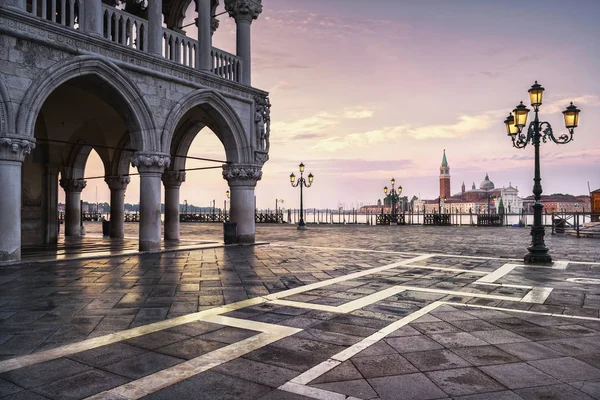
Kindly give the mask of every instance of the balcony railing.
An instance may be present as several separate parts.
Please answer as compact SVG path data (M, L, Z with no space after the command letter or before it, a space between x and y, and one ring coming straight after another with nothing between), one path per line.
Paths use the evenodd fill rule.
M148 29L146 20L139 18L114 7L102 3L103 21L103 34L106 39L112 42L142 51L147 51L148 45Z
M163 55L166 59L194 68L196 67L196 54L198 47L198 41L176 32L165 28L163 28Z
M213 47L211 52L212 62L212 72L223 78L237 82L241 82L242 74L242 63L240 58L234 55L219 49Z
M81 25L81 17L83 14L83 8L84 0L33 0L27 3L27 12L45 20L51 21L73 29L80 29Z
M148 21L126 12L118 8L102 3L102 28L101 33L106 40L129 48L147 53L149 49L149 39L150 27ZM28 13L42 19L56 23L75 30L84 30L83 22L85 13L84 6L86 0L28 0L26 9ZM198 41L177 32L162 27L162 54L165 59L192 68L197 68L197 54L199 47ZM213 47L210 54L211 62L211 72L224 79L236 82L242 82L243 66L241 58L220 49Z

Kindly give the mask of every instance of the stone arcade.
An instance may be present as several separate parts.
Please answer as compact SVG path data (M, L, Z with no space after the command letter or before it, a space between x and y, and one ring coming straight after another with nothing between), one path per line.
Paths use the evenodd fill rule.
M219 25L214 15L220 0L196 0L198 38L188 38L183 30L184 15L193 0L153 0L146 3L102 0L0 0L0 263L20 260L22 245L57 243L57 205L59 181L66 194L65 232L67 236L80 236L80 195L86 184L83 174L88 154L95 149L103 161L106 181L111 191L111 237L123 238L124 193L130 180L128 174L130 162L140 173L140 250L159 250L161 239L161 180L166 190L165 240L179 240L179 187L185 179L185 157L195 135L204 127L210 128L223 143L227 162L223 167L223 176L229 183L231 195L231 220L237 222L239 242L255 242L254 191L268 157L270 123L268 93L251 87L251 24L262 11L261 0L224 0L225 9L237 24L237 56L212 47L212 36Z

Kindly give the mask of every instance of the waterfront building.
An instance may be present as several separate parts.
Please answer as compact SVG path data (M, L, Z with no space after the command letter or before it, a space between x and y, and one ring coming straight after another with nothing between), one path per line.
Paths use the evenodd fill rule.
M254 191L269 153L270 115L269 93L251 86L251 26L262 11L261 0L224 0L225 11L236 21L237 48L235 56L212 46L212 37L219 25L214 15L220 0L195 0L194 22L198 32L197 37L187 37L183 23L190 0L153 0L146 2L87 0L2 0L0 6L0 149L0 262L19 261L22 244L48 244L57 242L59 184L65 191L65 235L80 236L80 195L86 184L83 175L87 157L94 148L104 163L105 179L111 191L111 237L123 238L124 194L129 182L129 165L136 167L140 175L140 215L139 250L159 250L161 239L161 189L165 188L165 240L179 240L179 188L185 180L186 156L191 143L199 130L207 127L217 135L224 147L223 177L229 183L231 220L236 223L239 242L255 242Z
M440 168L440 193L438 198L430 200L418 199L413 202L413 210L425 210L426 213L434 213L438 212L447 213L483 213L498 212L501 202L506 213L521 213L523 209L523 200L518 195L518 188L513 187L509 182L509 187L496 188L494 183L490 179L488 173L478 187L473 183L470 190L466 190L466 186L463 181L460 192L451 195L451 180L450 169L445 150L444 151Z

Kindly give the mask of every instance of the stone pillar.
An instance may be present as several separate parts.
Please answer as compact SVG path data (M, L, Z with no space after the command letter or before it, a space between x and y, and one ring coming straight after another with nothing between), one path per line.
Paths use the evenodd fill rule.
M163 51L163 27L162 0L153 0L148 2L148 50L150 54L162 55Z
M84 15L84 19L83 30L88 33L94 35L103 36L103 23L102 4L102 0L85 0L83 9Z
M165 231L164 236L165 240L180 240L180 212L179 208L180 202L180 186L185 180L185 172L173 171L167 171L162 175L162 180L165 187Z
M105 181L108 185L111 192L110 205L110 238L124 238L124 221L125 217L124 202L125 192L127 187L130 182L130 176L121 176L117 177L105 178Z
M170 159L168 155L161 153L146 153L138 152L132 158L132 165L137 168L140 175L140 215L139 238L139 247L140 251L151 251L160 250L161 240L161 177L164 170L170 163Z
M236 35L236 55L242 59L242 83L249 86L251 85L251 24L253 20L257 19L262 10L262 0L255 0L251 1L243 0L225 0L225 8L231 17L235 18L237 30Z
M59 224L58 217L58 169L48 167L45 175L47 192L46 201L46 233L45 244L53 244L57 243L58 239Z
M81 205L80 203L82 190L86 187L87 182L79 179L61 179L60 182L61 187L65 190L65 216L64 220L65 230L65 236L81 236L82 233L80 228L81 224Z
M237 237L239 243L255 243L255 188L258 181L262 176L262 171L260 165L244 164L227 164L223 166L223 178L228 181L230 189L230 222L237 222Z
M211 55L212 47L211 19L211 0L196 0L198 17L196 21L198 33L198 39L199 47L195 57L197 57L196 61L197 69L210 71L212 68L212 59Z
M31 140L14 138L0 137L0 250L0 264L21 260L21 226L22 164L25 158L35 146Z

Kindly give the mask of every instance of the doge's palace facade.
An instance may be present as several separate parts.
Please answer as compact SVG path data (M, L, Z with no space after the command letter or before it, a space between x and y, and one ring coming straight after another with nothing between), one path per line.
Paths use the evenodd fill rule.
M23 244L48 244L57 242L57 206L59 185L66 191L65 232L67 236L80 236L80 195L86 184L83 174L88 155L94 148L103 161L106 181L111 191L111 237L123 237L124 194L129 182L129 166L133 165L140 173L140 250L158 250L161 242L161 185L165 186L165 239L179 240L179 188L185 179L185 157L196 134L204 127L210 128L224 145L226 157L222 176L229 182L231 197L231 220L237 223L239 242L254 242L254 190L262 175L262 166L268 159L270 124L270 104L267 92L251 87L251 26L262 11L261 0L223 0L226 12L235 19L237 28L237 48L235 56L212 46L212 37L219 25L214 15L220 0L151 0L146 2L107 0L0 0L0 263L19 261ZM192 2L195 6L198 35L194 38L186 36L183 26L184 14Z

